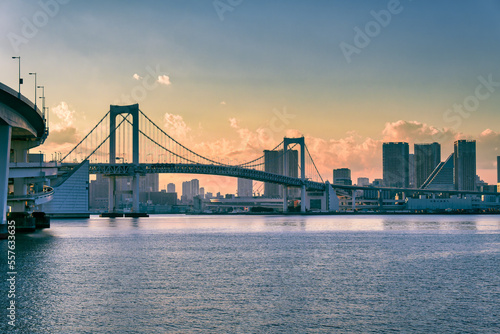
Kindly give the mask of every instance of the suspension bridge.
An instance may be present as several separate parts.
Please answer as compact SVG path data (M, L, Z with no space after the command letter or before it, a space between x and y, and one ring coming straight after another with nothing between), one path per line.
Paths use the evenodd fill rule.
M115 212L116 177L133 177L132 188L133 211L139 212L139 176L151 173L185 173L214 175L235 177L281 185L283 189L283 207L285 212L288 206L287 191L288 187L301 188L301 211L306 212L306 196L308 191L326 194L330 188L323 180L305 143L304 138L286 138L270 151L275 152L270 162L269 154L237 164L226 163L219 158L208 157L193 151L175 139L156 124L140 109L138 104L126 106L113 106L78 144L59 160L65 164L77 164L89 161L89 174L103 174L109 177L109 212ZM281 173L271 169L270 165L282 164ZM299 173L290 172L290 165L295 165ZM299 154L289 154L298 148Z

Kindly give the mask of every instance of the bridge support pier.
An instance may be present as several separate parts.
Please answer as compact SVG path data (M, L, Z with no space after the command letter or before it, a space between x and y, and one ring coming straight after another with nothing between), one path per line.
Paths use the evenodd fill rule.
M14 196L26 196L27 194L27 186L26 179L24 178L15 178L14 181ZM25 202L18 201L13 204L11 208L12 213L13 212L25 212L26 210Z
M115 211L115 187L116 183L115 180L115 176L110 176L109 178L108 205L108 212L110 213L114 213Z
M304 213L306 212L306 190L305 185L302 185L301 192L301 212Z
M283 213L289 212L288 211L288 187L285 185L283 185Z
M355 212L356 210L356 190L353 189L352 192L352 211Z
M133 202L133 206L132 210L134 213L138 213L139 211L139 192L140 194L139 186L139 182L140 178L139 174L134 174L133 179L133 186L132 190Z
M10 157L11 127L7 125L0 125L0 216L0 236L7 233L7 223L6 219L7 207L8 183L9 167Z

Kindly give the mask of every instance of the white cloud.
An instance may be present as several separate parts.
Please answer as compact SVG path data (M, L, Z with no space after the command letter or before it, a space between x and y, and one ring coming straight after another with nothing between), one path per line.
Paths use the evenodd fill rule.
M476 146L477 156L477 161L478 169L492 169L496 167L496 157L500 155L500 132L497 132L490 129L487 129L482 132L477 140Z
M239 125L238 127L238 122L236 118L230 118L229 120L231 128L238 129Z
M74 122L74 118L75 110L70 110L67 103L63 101L55 107L51 109L51 113L56 116L58 120L54 124L54 120L52 120L52 125L54 130L59 130L70 127L73 127Z
M137 73L133 75L133 78L136 80L141 80L142 79L141 75L140 77Z
M38 148L48 154L51 152L68 152L77 144L80 139L80 135L75 125L75 118L76 112L70 108L66 102L62 101L55 107L50 110L51 117L50 120L50 133L47 139L43 145Z
M434 142L434 141L438 142L451 141L458 135L453 129L445 128L439 128L415 121L410 121L398 120L400 121L386 123L385 127L382 132L384 141L402 141L414 143Z
M157 82L164 85L171 85L171 82L169 76L165 75L160 75L159 77L158 75L158 79Z
M168 134L177 140L185 140L191 129L185 122L181 116L168 113L164 114L164 125Z

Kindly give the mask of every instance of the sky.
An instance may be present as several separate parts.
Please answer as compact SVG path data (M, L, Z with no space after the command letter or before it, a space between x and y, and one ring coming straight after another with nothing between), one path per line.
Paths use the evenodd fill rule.
M40 149L49 156L54 152L65 152L77 143L109 109L109 105L139 103L142 111L182 143L200 154L244 161L254 158L265 149L271 149L286 136L305 136L306 143L324 179L332 180L332 168L351 167L354 183L358 177L382 178L382 141L408 141L412 152L414 143L441 142L443 161L451 152L455 139L475 139L477 143L477 164L480 177L491 184L496 182L496 156L500 155L500 2L491 0L477 1L373 0L369 1L219 0L108 1L86 0L5 0L0 3L0 81L17 90L18 64L11 56L22 56L23 94L34 100L34 79L27 72L37 72L38 85L44 85L47 105L50 109L51 136ZM230 178L184 175L162 175L160 186L175 182L179 190L181 181L197 177L209 192L236 192L236 181ZM140 90L146 79L149 84L147 90Z

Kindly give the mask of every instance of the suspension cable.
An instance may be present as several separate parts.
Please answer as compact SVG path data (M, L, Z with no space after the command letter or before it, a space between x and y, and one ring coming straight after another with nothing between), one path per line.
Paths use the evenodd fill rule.
M114 128L103 142L101 142L101 143L92 153L87 156L85 160L89 160L87 159L94 154L110 137L116 130L116 129L120 127L120 126L126 119L130 114L126 114L128 115L125 117L122 116L124 119ZM110 162L111 164L111 161Z
M308 154L315 169L318 175L322 182L323 184L324 182L324 181L321 176L321 175L318 170L310 153L306 145L304 145Z
M67 154L61 159L60 158L60 162L61 162L70 155L73 151L77 149L79 145L89 137L92 133L101 123L109 114L110 112L109 110L106 114L83 139Z

